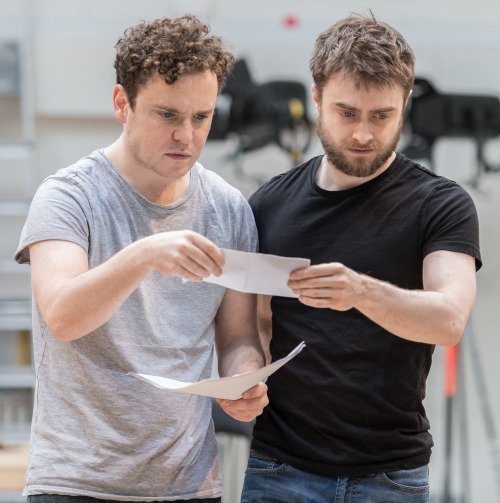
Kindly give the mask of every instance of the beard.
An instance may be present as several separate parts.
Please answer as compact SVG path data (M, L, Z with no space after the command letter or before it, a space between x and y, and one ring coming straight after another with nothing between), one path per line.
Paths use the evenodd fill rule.
M376 173L390 157L398 145L403 126L403 117L401 117L400 123L397 132L389 143L385 145L375 141L362 145L354 140L348 141L339 145L334 142L324 128L321 121L321 116L319 116L316 122L317 126L317 133L323 147L329 163L344 174L355 177L368 177ZM376 154L375 158L371 159L365 158L358 158L350 160L343 152L350 149L372 149Z

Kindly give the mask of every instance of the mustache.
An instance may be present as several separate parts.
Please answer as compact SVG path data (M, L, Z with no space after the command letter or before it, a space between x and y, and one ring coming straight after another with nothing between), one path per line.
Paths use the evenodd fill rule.
M367 150L378 150L382 148L382 145L378 142L374 141L364 145L359 143L356 141L349 141L342 144L342 148L348 149Z

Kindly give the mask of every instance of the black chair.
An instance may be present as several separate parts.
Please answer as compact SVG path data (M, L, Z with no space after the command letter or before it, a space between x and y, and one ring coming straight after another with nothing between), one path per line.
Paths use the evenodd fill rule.
M257 84L253 81L246 61L242 59L237 61L233 72L229 78L219 100L227 99L229 103L226 107L217 106L208 139L223 139L232 133L238 136L238 154L261 148L271 143L275 143L292 156L294 162L301 161L301 154L307 150L312 139L313 127L307 115L307 100L305 87L302 83L293 81L273 81L261 84Z
M411 139L402 152L410 158L426 159L433 167L433 148L437 139L445 137L460 137L473 139L476 144L476 155L479 167L487 171L497 171L484 159L484 144L486 140L500 135L500 101L498 97L487 95L473 95L443 94L437 91L427 79L416 78L407 111L406 124L411 132Z

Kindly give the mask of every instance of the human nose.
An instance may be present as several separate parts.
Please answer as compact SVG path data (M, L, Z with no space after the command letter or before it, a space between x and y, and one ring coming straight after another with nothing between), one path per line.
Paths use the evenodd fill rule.
M174 140L182 143L187 145L192 141L193 137L193 128L190 121L186 120L176 126L173 135Z
M353 133L353 137L356 141L362 145L369 143L373 139L373 135L369 126L365 121L359 121L357 124L355 129Z

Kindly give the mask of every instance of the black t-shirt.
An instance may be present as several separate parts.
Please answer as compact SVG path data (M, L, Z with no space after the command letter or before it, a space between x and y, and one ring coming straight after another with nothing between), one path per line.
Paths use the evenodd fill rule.
M307 346L299 355L267 380L270 403L255 423L252 448L275 457L300 469L328 476L354 476L418 467L428 462L433 443L422 401L425 396L425 382L430 368L434 346L410 341L394 336L353 308L344 312L309 307L292 298L272 297L272 360L280 359L303 340ZM396 159L384 173L361 185L344 191L325 191L315 183L314 176L323 157L317 157L272 179L250 198L259 231L260 252L285 256L310 258L312 264L340 262L352 269L406 289L422 289L423 257L436 250L447 250L469 254L476 258L476 268L481 266L477 214L472 199L460 186L397 154Z

